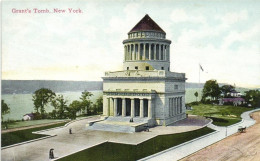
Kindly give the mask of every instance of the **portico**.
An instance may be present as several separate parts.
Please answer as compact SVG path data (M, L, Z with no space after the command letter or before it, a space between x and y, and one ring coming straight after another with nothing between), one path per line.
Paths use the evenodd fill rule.
M109 102L109 106L107 106L107 116L122 117L132 117L147 118L151 118L153 117L152 102L152 98L146 97L148 98L143 98L125 97L108 97L107 100Z

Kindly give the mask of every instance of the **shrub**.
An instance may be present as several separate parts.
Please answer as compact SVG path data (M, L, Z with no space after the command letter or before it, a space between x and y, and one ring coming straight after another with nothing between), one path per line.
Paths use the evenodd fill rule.
M220 122L227 123L229 121L221 118L209 117L205 117L208 118L209 118L216 122Z
M211 104L211 103L210 99L202 99L201 102L205 104Z

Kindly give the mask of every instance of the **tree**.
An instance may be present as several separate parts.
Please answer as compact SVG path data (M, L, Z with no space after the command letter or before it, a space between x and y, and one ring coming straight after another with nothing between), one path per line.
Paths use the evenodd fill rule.
M10 109L6 103L5 104L4 100L1 100L1 117L3 121L3 115L10 113Z
M224 94L224 97L227 97L227 93L231 92L231 91L235 90L235 87L231 85L222 85L224 86L220 87L221 92Z
M81 110L84 110L87 115L90 115L91 113L91 108L93 103L90 101L90 98L93 94L91 92L85 91L83 92L82 93L82 94L80 98L81 100L82 105L81 108L82 106Z
M76 100L72 102L69 106L68 108L67 106L68 116L70 119L76 119L76 115L78 111L79 112L82 108L82 103L79 101Z
M248 104L249 103L254 107L260 107L260 91L258 90L248 90L250 91L246 91L245 94L246 94L245 96L245 100Z
M64 99L63 95L58 95L56 98L51 101L51 103L55 110L55 112L53 111L55 114L55 116L54 114L52 115L57 117L57 118L62 119L66 118L65 113L66 108L67 110L67 103L68 101Z
M93 106L93 111L90 111L94 114L102 113L103 109L103 98L101 95L96 101L94 105Z
M196 98L196 103L197 101L198 94L197 90L194 94Z
M34 108L38 114L39 110L40 110L41 115L45 113L45 108L46 104L50 102L54 99L56 95L52 90L44 88L42 88L34 92L33 96Z
M204 100L208 97L210 97L212 101L213 100L217 100L215 99L219 98L221 92L218 84L216 80L210 80L206 81L206 82L203 89L202 100Z

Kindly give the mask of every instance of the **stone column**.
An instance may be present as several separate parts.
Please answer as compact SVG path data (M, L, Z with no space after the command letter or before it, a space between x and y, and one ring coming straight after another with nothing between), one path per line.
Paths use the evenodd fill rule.
M163 49L164 45L161 45L161 60L164 60L164 50Z
M110 98L107 98L107 108L106 115L109 116L110 114Z
M143 118L144 116L144 107L143 104L144 106L143 100L144 99L140 99L140 118Z
M132 51L131 48L132 50L132 45L130 43L129 45L129 60L132 60Z
M172 108L171 112L171 116L175 115L174 114L174 109L173 98L171 98L171 110Z
M135 116L135 112L134 114L135 110L135 103L134 99L131 99L131 117L134 117Z
M146 43L144 43L143 50L143 56L142 60L145 60L146 50Z
M178 97L176 97L176 114L178 114Z
M130 45L128 45L128 60L131 60L130 47Z
M172 104L171 100L173 99L169 98L169 116L172 116Z
M172 116L176 115L175 114L175 110L174 99L173 97L171 101L172 103Z
M162 47L163 51L162 49L162 56L163 56L162 60L165 60L165 45L163 43Z
M149 99L148 100L148 118L152 118L153 116L152 105L151 101L153 100Z
M140 60L140 48L141 44L139 42L138 47L138 56L137 60Z
M156 50L157 46L156 48L157 44L154 44L154 60L156 60L156 56L157 54Z
M117 115L117 98L114 98L114 117L118 116Z
M126 60L128 60L128 45L126 45Z
M180 97L180 113L182 113L182 97Z
M124 61L123 59L124 63L126 59L126 45L124 45Z
M159 60L161 60L161 44L159 44Z
M151 44L149 42L149 60L151 60Z
M167 59L167 45L165 45L164 48L164 54L165 52L164 57L165 62Z
M179 114L179 97L177 97L177 114Z
M136 55L135 46L137 45L133 44L133 60L136 60Z
M126 102L125 98L122 98L122 116L125 117L126 115Z
M111 96L110 101L110 108L109 106L110 110L110 115L113 116L114 115L113 110L114 112L114 107L113 98Z
M177 101L175 97L174 100L174 104L175 108L174 106L175 111L175 115L177 115Z

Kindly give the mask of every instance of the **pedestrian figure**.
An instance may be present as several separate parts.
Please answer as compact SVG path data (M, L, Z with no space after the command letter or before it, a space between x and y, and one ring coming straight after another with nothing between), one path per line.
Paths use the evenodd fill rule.
M49 159L54 159L54 155L53 150L55 149L50 149L49 154Z
M133 118L132 119L131 117L130 122L133 122Z
M70 127L69 132L69 134L72 134L72 129Z

